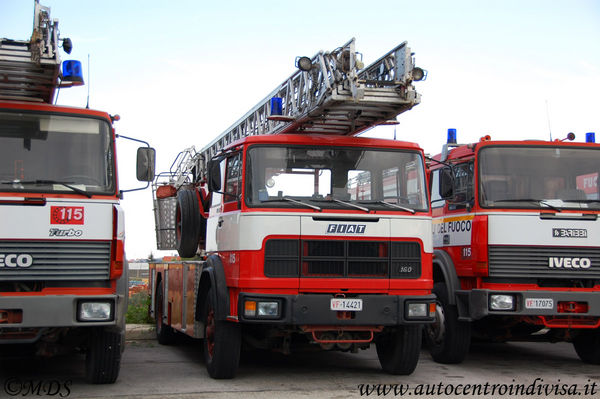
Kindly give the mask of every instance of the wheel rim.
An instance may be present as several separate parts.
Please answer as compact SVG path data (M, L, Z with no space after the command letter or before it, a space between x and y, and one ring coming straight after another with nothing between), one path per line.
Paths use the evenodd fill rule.
M209 357L212 358L214 354L214 348L215 344L214 340L215 330L215 324L214 311L213 309L209 309L206 320L205 335L206 345Z
M435 319L433 323L427 325L427 332L431 341L437 344L443 342L445 335L445 315L443 307L440 302L436 302Z

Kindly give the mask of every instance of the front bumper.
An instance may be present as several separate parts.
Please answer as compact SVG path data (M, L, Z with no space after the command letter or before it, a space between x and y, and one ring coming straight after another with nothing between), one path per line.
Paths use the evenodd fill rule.
M467 291L456 291L456 297L460 320L468 321L478 320L489 315L520 316L575 316L596 317L600 317L600 292L549 291L543 291L533 290L525 291L511 290L511 291L483 289L474 289ZM515 305L513 310L492 310L490 306L490 299L491 295L510 295L514 296ZM587 312L581 313L559 312L559 303L583 303L587 304ZM544 308L533 308L527 306L528 300L552 300L552 307Z
M9 320L0 323L0 328L29 328L52 327L114 326L124 327L125 299L122 295L93 295L89 296L73 295L45 295L43 296L0 296L0 314L20 313L20 321L16 322ZM77 321L78 304L82 301L109 301L113 303L113 316L110 321Z
M299 326L313 326L317 325L338 326L389 326L430 323L434 322L434 316L417 317L409 319L407 315L408 304L413 303L428 304L435 303L435 295L413 296L373 295L358 295L351 298L362 299L363 304L362 311L342 312L330 310L330 302L334 295L324 294L274 295L248 293L240 293L238 301L238 317L240 322L260 324L275 324ZM244 317L244 304L247 299L259 301L278 301L280 305L280 313L275 317L265 319Z

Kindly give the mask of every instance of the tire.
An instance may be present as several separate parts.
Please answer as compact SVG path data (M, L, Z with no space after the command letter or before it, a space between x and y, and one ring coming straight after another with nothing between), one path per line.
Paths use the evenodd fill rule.
M204 357L207 370L209 375L215 379L230 379L234 377L239 366L241 347L241 332L240 327L237 323L221 320L217 320L215 316L216 310L213 288L211 287L206 294L203 304L202 320L204 324Z
M161 280L157 285L155 300L155 321L156 333L157 341L162 345L167 345L172 343L175 339L175 332L172 327L163 323L164 296L163 291L163 284Z
M583 362L598 365L600 365L600 329L582 329L579 333L573 340L573 345L576 352L579 357Z
M422 327L419 325L411 325L409 326L399 326L394 330L380 334L376 340L376 350L382 369L386 372L395 375L409 375L414 371L418 362L422 337Z
M122 333L100 329L94 329L91 334L86 357L86 379L89 383L98 384L105 384L114 383L118 376L120 370Z
M200 215L196 190L180 190L177 195L176 216L176 245L179 255L183 258L190 258L195 256L197 251L200 234Z
M436 321L432 324L425 326L425 339L433 360L439 363L450 364L457 364L463 362L469 351L471 339L471 326L470 322L459 321L457 307L448 303L448 291L445 283L435 283L433 293L437 295L436 312Z

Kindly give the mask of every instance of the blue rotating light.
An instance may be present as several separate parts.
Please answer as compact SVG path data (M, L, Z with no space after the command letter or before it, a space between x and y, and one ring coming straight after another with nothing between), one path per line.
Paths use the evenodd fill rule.
M595 143L595 133L593 132L590 132L586 133L586 143Z
M447 144L456 144L457 142L456 129L450 128L448 129L447 138Z
M282 115L282 98L278 97L274 97L270 99L271 115Z
M62 67L63 72L62 77L62 83L70 83L75 86L83 85L84 83L81 62L76 60L67 60L63 62Z

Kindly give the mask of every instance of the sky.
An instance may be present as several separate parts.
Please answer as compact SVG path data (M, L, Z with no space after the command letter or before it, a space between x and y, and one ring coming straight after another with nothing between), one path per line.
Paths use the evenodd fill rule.
M587 131L600 136L600 0L557 0L353 1L206 1L40 0L41 4L51 8L51 17L59 20L60 37L73 39L73 53L61 55L63 60L74 59L82 61L86 86L60 91L57 104L85 107L88 95L90 107L122 116L115 125L117 133L147 141L157 150L157 171L167 171L180 151L191 146L201 149L236 121L295 71L294 58L336 48L353 38L366 66L405 40L414 53L416 65L428 71L427 80L415 83L422 103L397 118L396 139L420 143L427 154L439 153L448 128L456 128L459 143L473 142L488 134L494 139L562 139L571 131L583 142ZM129 259L170 254L156 249L151 189L125 193L122 203L126 216L126 252ZM0 36L25 41L31 36L34 0L0 0ZM135 180L135 151L138 145L119 139L117 146L121 189L144 186ZM394 137L394 127L379 127L365 134L386 138Z

